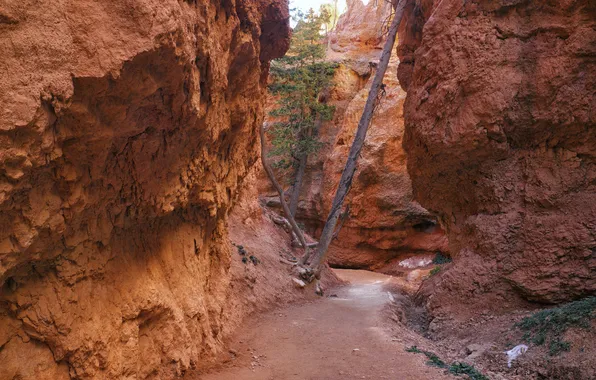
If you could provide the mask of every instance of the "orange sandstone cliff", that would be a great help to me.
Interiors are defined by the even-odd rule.
[[[329,250],[329,262],[336,267],[365,268],[400,275],[417,267],[428,267],[437,252],[447,252],[446,238],[436,218],[413,200],[411,182],[406,169],[406,155],[402,148],[403,126],[403,105],[406,95],[396,79],[397,56],[392,61],[385,77],[386,93],[369,129],[352,188],[346,201],[350,208],[350,215]],[[381,51],[390,10],[390,3],[369,1],[365,6],[361,0],[348,1],[348,7],[331,35],[327,59],[339,63],[327,101],[336,108],[333,120],[322,125],[319,135],[324,147],[310,157],[301,194],[297,217],[314,237],[319,235],[328,214],[368,92]],[[277,206],[278,201],[266,179],[260,187],[269,205]]]
[[[461,308],[461,303],[482,301],[488,306],[502,309],[514,305],[516,298],[553,304],[596,293],[596,95],[596,7],[593,1],[582,0],[537,2],[518,0],[506,1],[410,0],[399,36],[399,80],[408,93],[404,106],[405,128],[404,146],[408,156],[408,171],[413,181],[414,196],[423,206],[439,215],[446,229],[454,262],[453,266],[427,283],[430,305]]]
[[[224,335],[250,310],[276,298],[281,290],[265,289],[263,282],[271,281],[278,287],[291,286],[289,278],[262,275],[261,266],[243,266],[229,240],[239,244],[264,232],[258,248],[273,250],[283,239],[253,206],[243,206],[228,225],[228,215],[259,156],[256,130],[263,118],[262,97],[270,59],[283,55],[289,43],[288,4],[281,0],[170,1],[142,0],[118,1],[33,2],[9,0],[0,4],[0,255],[0,379],[126,379],[165,378],[186,371],[217,350]],[[281,264],[261,257],[262,268]]]

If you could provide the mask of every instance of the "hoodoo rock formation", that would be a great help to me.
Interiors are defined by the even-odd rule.
[[[329,262],[337,267],[364,268],[395,274],[407,272],[416,267],[430,264],[437,251],[447,252],[446,238],[435,217],[412,199],[411,182],[406,169],[406,156],[402,148],[403,124],[403,105],[406,95],[396,79],[397,56],[391,62],[384,80],[386,86],[385,95],[369,130],[352,188],[346,202],[349,206],[349,215],[329,250]],[[378,62],[391,9],[389,2],[370,2],[365,6],[361,0],[348,1],[348,7],[330,36],[328,59],[339,63],[327,101],[335,107],[334,120],[323,123],[320,131],[321,149],[310,157],[301,193],[297,217],[313,236],[318,236],[325,222],[367,96],[375,66]],[[268,203],[275,206],[278,202],[267,182],[262,181],[261,192],[267,195]]]
[[[519,0],[511,1],[410,0],[399,36],[399,80],[408,93],[405,104],[405,131],[404,146],[408,155],[408,171],[413,181],[414,197],[423,206],[439,215],[446,229],[454,262],[451,268],[428,282],[432,289],[431,306],[459,305],[483,299],[495,307],[506,308],[518,296],[522,299],[547,303],[561,302],[596,293],[596,95],[596,4],[588,0],[535,2]]]
[[[8,0],[0,4],[0,285],[0,378],[76,379],[126,379],[163,378],[186,371],[220,345],[222,337],[257,302],[249,296],[261,285],[250,283],[240,289],[232,287],[231,252],[226,224],[242,183],[258,157],[257,131],[263,115],[262,96],[270,59],[283,55],[289,43],[288,6],[283,0],[177,1],[136,0],[126,1],[27,2]],[[261,223],[258,211],[250,223]],[[279,288],[284,281],[270,276]]]

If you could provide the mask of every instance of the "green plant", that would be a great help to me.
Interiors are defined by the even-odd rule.
[[[550,342],[549,347],[549,353],[551,356],[555,356],[561,352],[570,350],[570,342],[567,342],[559,340],[554,340]]]
[[[454,362],[449,366],[448,371],[455,375],[466,375],[472,380],[489,380],[488,377],[479,372],[474,366],[469,365],[465,363],[458,362]]]
[[[326,46],[321,34],[322,27],[329,22],[331,15],[325,7],[317,14],[312,8],[306,13],[297,11],[294,18],[297,22],[293,32],[290,48],[284,57],[271,63],[271,83],[268,90],[276,96],[277,106],[269,113],[277,118],[269,132],[272,137],[273,150],[269,153],[276,158],[272,166],[283,169],[297,168],[303,155],[308,155],[318,150],[321,144],[318,138],[318,129],[320,121],[332,119],[334,107],[327,105],[322,99],[322,93],[330,87],[337,64],[325,61]]]
[[[420,353],[422,352],[421,350],[416,347],[418,346],[412,346],[408,348],[407,347],[406,352],[416,353]]]
[[[427,365],[434,366],[441,368],[446,368],[446,364],[435,354],[429,351],[421,350],[416,346],[412,346],[406,349],[407,352],[417,353],[421,353],[425,355],[429,360],[427,361]]]
[[[452,259],[449,257],[444,255],[440,252],[437,252],[432,262],[433,264],[438,265],[444,264],[452,262]]]
[[[539,311],[528,317],[524,318],[513,326],[525,331],[523,339],[536,345],[542,345],[548,342],[549,354],[553,356],[570,349],[570,343],[563,340],[563,335],[570,327],[577,327],[586,329],[590,329],[590,321],[596,317],[596,297],[589,297],[582,300],[572,302],[555,308]]]
[[[468,376],[469,379],[474,380],[489,380],[489,378],[481,373],[474,367],[465,363],[455,362],[449,365],[448,365],[443,361],[435,354],[429,351],[421,350],[416,346],[412,346],[406,349],[407,352],[418,353],[422,353],[429,359],[426,364],[430,366],[447,369],[449,373],[459,376]]]
[[[446,367],[446,363],[444,362],[435,354],[434,353],[425,351],[424,354],[429,360],[427,361],[427,365],[433,366],[441,368],[445,368]]]
[[[441,267],[437,266],[430,270],[430,276],[433,276],[437,274],[441,271]]]

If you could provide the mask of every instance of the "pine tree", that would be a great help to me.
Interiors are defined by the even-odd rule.
[[[325,61],[326,46],[321,32],[332,16],[327,8],[322,7],[318,14],[312,8],[305,14],[298,11],[295,17],[297,24],[293,31],[290,48],[286,56],[273,62],[271,68],[271,76],[272,82],[268,89],[277,97],[277,106],[270,114],[278,119],[268,131],[272,137],[273,148],[270,154],[275,157],[274,167],[292,173],[288,182],[293,185],[290,200],[290,211],[292,216],[296,214],[297,205],[308,156],[318,150],[321,144],[317,136],[321,123],[332,118],[334,108],[324,103],[324,94],[330,86],[337,64]]]

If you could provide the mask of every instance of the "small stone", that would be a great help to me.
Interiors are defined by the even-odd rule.
[[[303,281],[299,279],[295,278],[292,279],[296,287],[300,288],[304,288],[306,285],[307,284]]]

